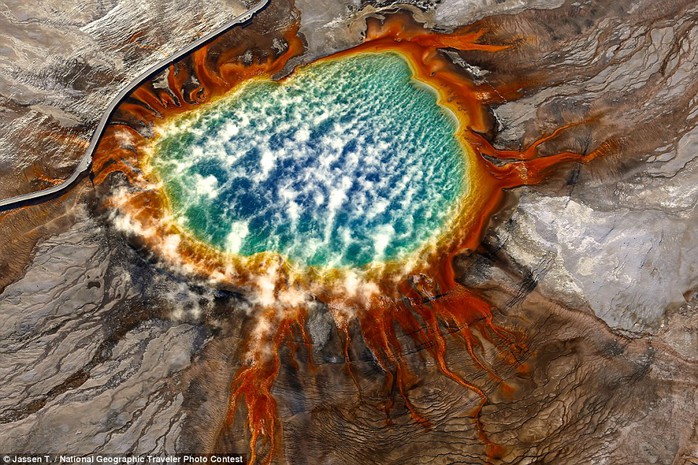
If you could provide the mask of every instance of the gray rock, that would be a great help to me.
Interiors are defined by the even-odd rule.
[[[184,47],[199,35],[213,29],[243,12],[246,6],[235,0],[224,0],[173,2],[161,0],[92,2],[88,4],[76,1],[31,3],[12,0],[4,3],[0,17],[0,100],[0,122],[6,129],[0,136],[0,180],[0,196],[7,197],[34,189],[25,181],[36,177],[32,167],[50,177],[67,178],[84,150],[93,130],[111,98],[148,66]]]
[[[501,459],[487,459],[470,414],[479,397],[441,374],[431,357],[407,335],[399,334],[406,362],[416,377],[407,390],[411,403],[433,423],[428,430],[413,421],[403,400],[353,326],[349,361],[344,358],[343,336],[322,306],[311,309],[307,329],[314,343],[312,370],[303,352],[281,349],[279,377],[273,388],[284,433],[275,462],[296,464],[549,463],[698,463],[698,406],[694,388],[698,382],[697,250],[698,136],[698,8],[693,1],[454,1],[410,3],[407,9],[420,23],[446,31],[473,21],[489,32],[483,40],[517,45],[497,54],[448,51],[448,56],[485,87],[515,82],[525,89],[520,97],[492,108],[501,130],[493,136],[496,147],[519,148],[565,123],[589,120],[542,147],[541,156],[564,150],[590,151],[609,140],[615,148],[588,165],[564,167],[542,185],[516,189],[508,195],[508,207],[496,214],[479,250],[457,259],[460,281],[482,293],[496,307],[495,322],[523,336],[527,346],[514,365],[505,362],[506,351],[483,338],[477,354],[514,389],[508,394],[472,360],[461,341],[447,335],[449,367],[489,395],[480,420],[491,439],[505,448]],[[0,450],[16,452],[147,453],[246,451],[248,439],[242,411],[232,426],[226,425],[229,381],[240,365],[244,338],[253,318],[243,296],[181,276],[115,231],[85,182],[68,196],[14,214],[0,213],[0,233],[10,244],[0,252],[1,283],[15,281],[0,290]],[[0,195],[34,189],[36,175],[60,177],[70,171],[109,97],[161,53],[168,54],[242,10],[243,4],[225,0],[172,2],[117,0],[87,4],[74,2],[6,3],[0,16],[0,121],[6,129],[0,136]],[[388,14],[398,6],[392,2],[296,1],[307,50],[286,69],[359,43],[368,17]],[[250,29],[266,39],[294,18],[268,18],[276,11],[290,11],[283,4]],[[276,52],[285,46],[278,38],[269,42]],[[62,218],[60,227],[35,230]]]

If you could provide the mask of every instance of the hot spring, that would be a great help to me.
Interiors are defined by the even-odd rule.
[[[295,70],[290,76],[278,82],[265,79],[253,79],[196,112],[172,120],[157,137],[149,163],[163,186],[174,220],[193,237],[224,252],[248,257],[261,252],[276,252],[297,265],[326,268],[361,267],[371,263],[399,260],[440,237],[468,189],[465,149],[457,137],[458,123],[452,114],[437,103],[437,92],[414,79],[409,63],[398,52],[361,53],[322,61]]]

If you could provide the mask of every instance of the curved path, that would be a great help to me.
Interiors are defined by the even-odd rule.
[[[262,0],[245,12],[211,32],[203,36],[188,46],[169,57],[156,63],[140,74],[116,95],[111,100],[91,138],[89,146],[71,176],[61,183],[46,189],[16,196],[6,199],[0,200],[0,212],[23,206],[29,205],[45,198],[49,198],[61,193],[71,187],[91,166],[93,153],[112,114],[123,98],[131,92],[143,82],[154,74],[161,71],[191,52],[235,26],[248,21],[258,12],[266,6],[269,0]]]

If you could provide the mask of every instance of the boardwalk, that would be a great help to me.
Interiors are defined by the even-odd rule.
[[[93,153],[112,114],[123,98],[135,89],[148,78],[161,71],[199,47],[215,38],[237,25],[247,22],[258,12],[266,6],[269,0],[262,0],[244,13],[236,17],[210,33],[203,36],[185,48],[153,65],[139,75],[119,92],[110,102],[102,116],[86,151],[70,177],[61,183],[49,188],[8,198],[0,201],[0,211],[5,211],[24,206],[30,205],[59,194],[73,186],[76,181],[90,169]]]

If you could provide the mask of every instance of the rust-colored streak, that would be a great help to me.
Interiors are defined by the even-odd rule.
[[[173,117],[199,108],[252,78],[270,79],[304,51],[296,23],[282,35],[287,46],[282,53],[256,51],[251,60],[243,60],[246,46],[213,43],[168,69],[166,90],[147,83],[137,89],[119,109],[115,120],[129,124],[115,124],[108,129],[94,158],[95,181],[102,184],[112,172],[122,172],[131,180],[131,188],[114,194],[107,201],[133,228],[149,248],[182,271],[246,291],[255,303],[255,327],[245,340],[242,363],[231,384],[229,421],[244,404],[250,439],[250,463],[256,463],[260,440],[268,444],[267,463],[278,453],[280,422],[272,389],[281,367],[280,349],[300,336],[310,361],[311,343],[305,323],[312,301],[326,303],[343,338],[347,373],[359,389],[351,364],[349,323],[357,322],[365,343],[385,373],[386,419],[390,422],[391,392],[398,392],[413,420],[429,428],[432,423],[410,400],[409,392],[419,377],[409,366],[401,339],[405,335],[429,356],[442,374],[477,397],[471,414],[476,431],[490,457],[500,456],[505,452],[487,437],[480,416],[488,394],[447,361],[448,337],[461,342],[474,363],[507,393],[513,389],[481,358],[483,338],[500,348],[502,360],[524,373],[527,369],[516,360],[525,347],[522,337],[494,323],[491,305],[485,299],[457,282],[452,262],[455,255],[477,248],[492,213],[500,207],[505,189],[541,182],[551,170],[566,162],[586,162],[613,149],[610,143],[585,156],[570,151],[541,157],[537,149],[569,127],[565,125],[522,151],[498,150],[482,135],[492,133],[492,121],[486,105],[517,97],[520,86],[497,88],[476,85],[439,50],[445,48],[496,53],[510,45],[482,43],[486,31],[460,30],[450,34],[431,33],[402,13],[383,20],[370,19],[364,43],[321,60],[332,60],[359,53],[390,51],[402,54],[409,62],[416,79],[436,89],[440,103],[459,119],[459,136],[468,162],[469,193],[437,242],[419,250],[410,261],[371,265],[359,271],[344,270],[298,269],[276,254],[267,252],[248,257],[225,254],[196,240],[171,219],[169,203],[147,165],[153,136],[145,128],[156,129]],[[168,238],[179,237],[174,250]],[[345,285],[353,278],[355,286]]]

